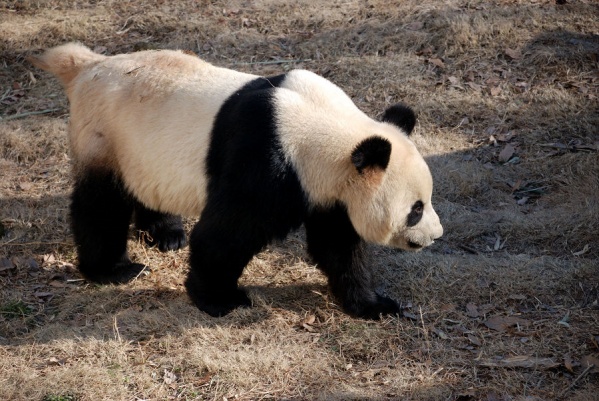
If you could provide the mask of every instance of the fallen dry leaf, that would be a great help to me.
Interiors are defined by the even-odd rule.
[[[310,324],[310,325],[314,323],[316,319],[315,315],[311,314],[304,319],[303,323]]]
[[[29,182],[23,182],[19,184],[19,188],[24,191],[28,191],[32,189],[33,188],[33,184]]]
[[[466,306],[466,312],[467,316],[474,318],[479,317],[480,315],[478,308],[475,304],[471,303],[468,303]]]
[[[481,92],[482,88],[482,86],[473,82],[467,82],[466,85],[467,85],[472,89],[478,92]]]
[[[587,368],[591,366],[593,366],[590,371],[590,373],[599,373],[599,358],[595,355],[587,355],[581,358],[581,366],[586,369]]]
[[[501,88],[498,86],[494,86],[489,89],[491,96],[498,96],[501,92]]]
[[[32,258],[28,258],[25,262],[30,269],[35,270],[39,270],[40,268],[38,263]]]
[[[311,333],[314,333],[315,331],[315,329],[311,326],[305,323],[303,323],[302,326],[305,330]]]
[[[480,340],[475,336],[470,334],[468,334],[467,337],[470,342],[471,343],[477,346],[481,346],[482,344]]]
[[[517,204],[521,206],[526,204],[528,202],[529,198],[530,197],[523,197],[517,201]]]
[[[444,68],[445,67],[444,63],[441,59],[437,58],[429,58],[428,61],[429,63],[434,65],[440,68]]]
[[[493,330],[500,331],[504,331],[511,327],[516,326],[527,326],[531,323],[527,320],[522,318],[511,316],[493,316],[484,322],[485,326]]]
[[[172,372],[166,369],[164,369],[164,373],[163,378],[165,384],[170,385],[176,382],[177,380],[177,376]]]
[[[403,311],[402,315],[407,318],[413,320],[419,320],[419,318],[416,314],[410,313],[412,312]]]
[[[410,30],[415,31],[422,29],[424,27],[424,23],[419,21],[416,21],[411,23],[406,26],[406,29]]]
[[[501,142],[508,142],[512,139],[514,135],[514,131],[510,131],[504,134],[498,134],[496,135],[496,139]]]
[[[424,48],[416,52],[416,55],[421,56],[428,56],[433,54],[434,48],[429,46],[429,47]]]
[[[486,397],[485,400],[488,401],[503,401],[506,399],[502,396],[493,391],[486,393]]]
[[[570,354],[566,354],[564,357],[564,367],[571,372],[574,373],[574,369],[573,360]]]
[[[517,60],[521,58],[521,55],[519,51],[508,48],[506,48],[504,52],[509,58],[513,60]]]
[[[55,263],[56,259],[54,255],[55,254],[44,254],[42,257],[42,263],[43,265]]]
[[[300,326],[306,330],[307,331],[312,333],[316,331],[312,325],[315,321],[316,319],[315,315],[310,314],[312,315],[309,315],[300,322]]]
[[[449,337],[446,333],[439,329],[435,328],[433,328],[432,331],[440,338],[445,340],[449,339]]]
[[[506,162],[510,160],[515,153],[515,147],[508,143],[500,153],[498,157],[499,161],[502,162]]]
[[[0,272],[14,269],[16,267],[15,266],[12,261],[6,258],[0,258]]]
[[[64,359],[59,359],[55,357],[50,357],[47,361],[47,365],[52,366],[61,366],[65,364],[66,360]]]

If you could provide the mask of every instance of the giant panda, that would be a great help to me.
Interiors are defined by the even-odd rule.
[[[147,232],[148,242],[163,251],[179,249],[187,244],[180,215],[200,216],[190,235],[190,269],[184,285],[195,306],[213,316],[223,316],[239,306],[251,306],[251,301],[237,281],[251,258],[275,239],[281,239],[304,224],[309,255],[328,278],[330,289],[345,312],[356,317],[372,318],[401,312],[397,302],[374,291],[373,273],[365,259],[365,242],[413,251],[426,247],[442,234],[442,227],[431,203],[433,181],[426,163],[408,137],[417,121],[412,110],[400,104],[388,108],[379,122],[365,115],[339,87],[310,71],[294,70],[272,77],[261,77],[214,66],[193,55],[171,50],[148,51],[110,56],[99,55],[79,43],[69,43],[29,58],[34,65],[55,74],[63,84],[70,103],[69,132],[75,179],[70,208],[79,271],[90,281],[120,283],[135,277],[143,266],[130,262],[126,247],[130,222],[139,230]]]

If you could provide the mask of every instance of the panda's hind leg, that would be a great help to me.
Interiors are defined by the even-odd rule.
[[[133,202],[124,189],[122,182],[112,172],[106,171],[89,169],[77,175],[71,200],[71,220],[78,256],[78,266],[81,273],[89,280],[101,283],[121,283],[129,281],[137,276],[144,269],[143,265],[131,263],[127,253],[127,239],[129,226],[133,211]]]
[[[160,251],[164,252],[183,248],[186,244],[186,238],[181,216],[158,212],[147,208],[139,202],[136,202],[134,215],[135,225],[141,236],[149,246],[157,246]]]
[[[374,282],[371,271],[366,264],[365,253],[365,244],[353,227],[344,207],[338,205],[330,209],[312,211],[305,221],[308,247],[308,251],[321,270],[327,275],[332,293],[337,298],[345,312],[353,316],[370,319],[378,319],[381,314],[399,314],[401,310],[399,304],[392,299],[379,294],[374,289]]]

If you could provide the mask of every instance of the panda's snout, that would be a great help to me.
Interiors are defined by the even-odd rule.
[[[441,224],[436,224],[434,228],[429,231],[428,236],[427,233],[417,229],[408,231],[406,237],[404,237],[404,244],[406,244],[408,249],[406,250],[418,251],[433,244],[435,240],[441,237],[443,233],[443,229]]]

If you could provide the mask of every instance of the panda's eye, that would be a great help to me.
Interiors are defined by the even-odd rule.
[[[415,226],[421,220],[423,213],[424,206],[423,202],[419,201],[418,201],[413,204],[413,205],[411,210],[407,218],[407,226],[410,227]]]

